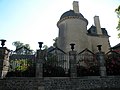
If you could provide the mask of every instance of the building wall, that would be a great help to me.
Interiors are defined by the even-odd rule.
[[[102,51],[106,53],[109,51],[110,47],[109,41],[109,37],[107,36],[101,36],[103,35],[99,36],[90,36],[88,35],[89,46],[88,50],[89,49],[95,53],[98,52],[97,45],[102,45]]]
[[[88,38],[86,32],[87,34],[87,22],[83,21],[85,20],[74,18],[70,18],[72,19],[67,19],[63,21],[58,24],[59,29],[59,33],[58,46],[60,48],[66,52],[69,52],[71,50],[70,45],[72,43],[76,44],[75,45],[75,50],[79,52],[83,50],[88,47]]]
[[[95,16],[94,19],[94,20],[96,31],[97,32],[96,35],[91,35],[89,34],[91,33],[87,34],[87,23],[88,25],[87,19],[86,19],[82,17],[70,16],[71,17],[67,17],[59,21],[58,21],[57,25],[59,29],[58,45],[58,47],[67,53],[68,52],[71,50],[70,44],[73,43],[75,44],[75,48],[74,50],[78,52],[78,53],[85,49],[86,48],[87,48],[94,52],[95,54],[98,51],[97,46],[98,45],[102,45],[102,51],[107,52],[108,52],[110,48],[109,37],[110,36],[104,35],[103,36],[102,30],[100,25],[99,16]]]

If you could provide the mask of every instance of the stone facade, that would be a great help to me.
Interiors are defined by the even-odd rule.
[[[102,45],[102,52],[103,50],[106,54],[108,52],[110,48],[109,39],[107,36],[102,36],[104,35],[98,36],[92,36],[88,35],[88,37],[89,47],[88,45],[89,50],[90,50],[95,53],[99,50],[97,50],[97,45]]]

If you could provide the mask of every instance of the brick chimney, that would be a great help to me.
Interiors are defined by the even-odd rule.
[[[77,1],[73,1],[73,9],[75,13],[79,13],[79,2]]]

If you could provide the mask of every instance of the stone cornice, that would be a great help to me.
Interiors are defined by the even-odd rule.
[[[111,36],[107,35],[99,34],[93,35],[95,34],[89,34],[87,33],[88,36],[100,37],[104,37],[109,38]]]
[[[66,17],[58,21],[57,25],[57,27],[59,23],[67,19],[80,19],[86,22],[88,26],[88,20],[84,18],[77,16],[69,16],[67,17]]]

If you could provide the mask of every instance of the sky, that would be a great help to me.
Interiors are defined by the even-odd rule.
[[[58,30],[57,25],[56,25],[59,20],[61,15],[65,12],[71,10],[69,9],[73,9],[72,2],[73,4],[73,0],[0,0],[0,39],[4,39],[7,40],[6,44],[5,46],[9,48],[7,49],[15,50],[15,46],[12,45],[12,42],[17,41],[19,41],[25,44],[30,44],[31,49],[35,50],[38,49],[39,49],[38,42],[43,42],[44,44],[42,45],[52,46],[53,44],[53,39],[57,37],[58,35]],[[118,23],[117,13],[116,15],[115,10],[120,4],[120,0],[76,0],[79,1],[79,9],[81,14],[87,19],[89,23],[87,27],[89,29],[90,26],[95,24],[94,23],[93,17],[96,15],[99,16],[101,27],[106,29],[111,37],[109,38],[111,47],[112,46],[114,46],[119,43],[120,43],[120,39],[118,37],[118,32],[116,28]]]

